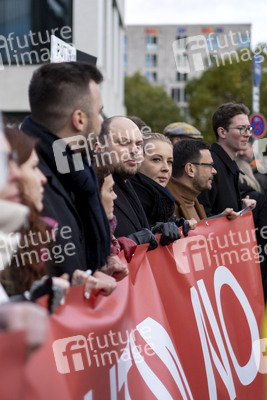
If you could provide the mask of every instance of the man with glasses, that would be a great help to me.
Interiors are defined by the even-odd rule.
[[[242,199],[239,192],[238,183],[240,171],[234,159],[238,151],[246,149],[248,145],[248,141],[253,132],[248,119],[249,111],[245,104],[227,103],[221,105],[215,112],[212,118],[213,129],[216,137],[216,142],[211,146],[210,150],[215,166],[217,173],[213,180],[212,189],[203,191],[198,197],[199,201],[204,206],[207,217],[221,213],[227,207],[231,207],[235,212],[247,207],[255,208],[256,201],[248,198]]]
[[[173,155],[174,160],[173,165],[172,176],[168,184],[168,188],[175,198],[175,214],[178,218],[183,217],[186,219],[194,218],[198,221],[207,217],[203,206],[198,202],[197,197],[202,191],[211,190],[213,181],[217,173],[216,168],[215,170],[213,160],[209,150],[210,145],[200,140],[185,139],[174,144]],[[235,217],[236,213],[234,213],[232,209],[227,208],[224,212],[231,218]]]

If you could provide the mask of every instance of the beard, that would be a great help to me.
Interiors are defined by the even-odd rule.
[[[210,179],[205,179],[204,181],[203,177],[196,175],[194,181],[194,185],[195,189],[201,192],[205,190],[211,190],[212,185],[212,181],[208,180]]]
[[[124,163],[116,166],[115,167],[115,172],[121,179],[125,180],[129,179],[135,175],[139,171],[140,167],[141,164],[137,164],[134,166],[129,166]]]

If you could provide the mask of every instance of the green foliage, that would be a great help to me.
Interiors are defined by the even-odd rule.
[[[154,86],[149,83],[146,78],[139,73],[135,73],[132,77],[125,77],[125,103],[127,110],[127,114],[136,116],[140,118],[155,132],[163,132],[164,127],[170,123],[181,120],[180,112],[178,107],[166,93],[162,87]]]
[[[248,106],[252,114],[252,54],[250,50],[245,48],[236,53],[229,54],[223,59],[218,57],[213,57],[212,61],[213,63],[212,67],[205,71],[200,78],[189,81],[186,87],[188,95],[189,113],[192,118],[192,124],[196,126],[203,134],[205,140],[211,143],[215,141],[215,136],[213,132],[211,123],[212,115],[219,105],[229,102],[243,103]],[[261,95],[260,97],[261,113],[266,117],[267,115],[267,70],[265,73],[267,63],[263,56],[262,61]]]

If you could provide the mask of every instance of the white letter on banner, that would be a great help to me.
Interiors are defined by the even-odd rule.
[[[203,280],[197,282],[200,290],[202,291],[201,295],[214,337],[217,343],[217,344],[223,364],[223,366],[213,347],[210,339],[205,321],[197,291],[194,286],[190,289],[191,293],[191,298],[200,337],[204,359],[208,384],[209,396],[210,399],[217,399],[217,392],[215,380],[210,357],[209,348],[215,365],[228,391],[230,399],[234,399],[236,395],[234,384],[229,363],[224,346],[223,342],[217,322],[209,299],[204,285],[200,285]]]
[[[116,375],[116,365],[114,365],[110,370],[110,400],[117,400],[117,392]]]
[[[143,338],[151,347],[165,365],[175,381],[183,399],[185,400],[189,398],[193,400],[192,394],[184,372],[170,337],[165,329],[156,321],[149,317],[137,325],[137,329]],[[145,361],[140,362],[140,355],[137,356],[137,350],[131,334],[130,342],[134,358],[137,358],[136,362],[136,366],[145,382],[157,399],[162,400],[172,400],[172,397],[166,388],[150,368]],[[142,334],[145,330],[143,329],[148,327],[151,329],[151,334],[149,338]],[[184,386],[185,386],[188,393],[188,397],[185,391]]]
[[[93,399],[92,395],[93,393],[91,389],[84,397],[84,400],[92,400]]]
[[[131,359],[128,359],[130,352],[129,346],[129,342],[128,342],[119,360],[117,365],[118,367],[118,390],[120,391],[124,383],[125,385],[125,392],[124,399],[127,400],[131,400],[131,399],[128,388],[127,377],[129,371],[132,365],[132,363]],[[111,386],[111,392],[115,392],[114,391]],[[125,355],[127,356],[125,361]],[[111,379],[111,383],[112,385],[112,381]],[[116,385],[116,380],[115,383]]]
[[[225,266],[221,266],[216,269],[214,277],[214,283],[215,293],[218,311],[224,335],[232,361],[240,382],[244,385],[250,384],[255,378],[259,370],[260,354],[260,346],[258,326],[254,315],[250,305],[244,292],[236,279],[230,271]],[[251,338],[251,343],[254,344],[251,352],[250,359],[246,365],[242,366],[238,363],[229,339],[224,320],[221,306],[220,293],[221,289],[224,284],[228,285],[232,289],[244,311],[250,330]]]

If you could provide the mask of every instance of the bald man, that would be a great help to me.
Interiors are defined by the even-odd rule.
[[[161,244],[168,244],[180,237],[179,231],[177,227],[174,223],[162,223],[160,228],[150,227],[140,201],[129,179],[137,173],[143,160],[143,140],[141,132],[135,123],[128,118],[115,116],[104,121],[101,130],[99,137],[99,141],[96,147],[101,152],[103,162],[107,161],[113,165],[115,171],[114,176],[115,185],[113,190],[117,193],[117,198],[114,203],[114,213],[117,219],[117,226],[114,233],[116,237],[127,236],[134,240],[138,244],[151,243],[150,249],[157,247],[157,242],[153,233],[162,233]]]

